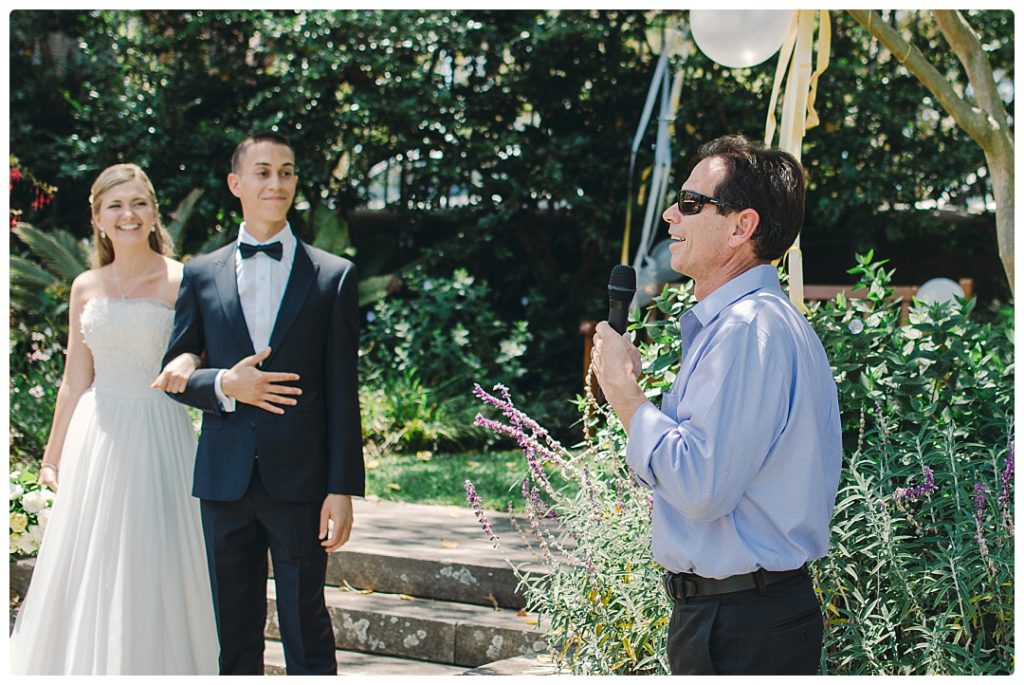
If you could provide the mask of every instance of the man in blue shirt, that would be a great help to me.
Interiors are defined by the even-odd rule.
[[[802,166],[788,153],[764,148],[741,136],[725,136],[705,145],[676,202],[662,214],[669,225],[673,269],[692,278],[698,304],[681,316],[682,358],[679,373],[658,410],[635,382],[640,370],[640,355],[630,341],[602,321],[595,332],[595,371],[605,395],[628,432],[627,460],[639,481],[653,490],[652,548],[655,559],[668,570],[664,584],[675,605],[669,628],[668,653],[672,674],[815,674],[821,657],[824,620],[805,563],[825,555],[841,463],[841,429],[836,387],[823,347],[809,324],[781,290],[773,261],[793,244],[803,222],[804,184]]]

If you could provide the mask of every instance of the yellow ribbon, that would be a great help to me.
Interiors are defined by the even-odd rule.
[[[814,106],[819,76],[826,70],[830,62],[831,28],[830,16],[827,10],[821,10],[819,16],[819,33],[817,49],[817,59],[818,67],[812,75],[810,81],[807,104],[807,116],[804,130],[808,130],[820,124],[819,118]]]

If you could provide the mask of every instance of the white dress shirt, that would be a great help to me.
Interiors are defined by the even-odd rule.
[[[268,240],[266,244],[281,241],[283,250],[281,260],[276,260],[264,253],[258,253],[244,260],[239,249],[234,253],[237,286],[242,309],[254,351],[258,353],[268,346],[290,274],[298,242],[287,222],[281,231]],[[224,411],[231,412],[235,411],[235,399],[225,395],[221,386],[221,380],[227,369],[222,369],[217,375],[215,381],[215,392]],[[254,245],[262,244],[248,233],[244,222],[240,226],[238,242]]]

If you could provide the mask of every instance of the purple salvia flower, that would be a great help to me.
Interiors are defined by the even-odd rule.
[[[470,480],[466,479],[464,483],[464,487],[466,491],[468,500],[482,528],[494,547],[498,546],[499,537],[495,534],[491,525],[483,511],[482,502]]]
[[[543,500],[540,495],[540,491],[536,487],[530,488],[528,479],[523,478],[522,488],[523,496],[527,503],[538,513],[549,519],[558,519],[557,515],[552,507]]]
[[[923,495],[931,492],[935,490],[934,476],[931,468],[927,466],[923,466],[924,480],[922,484],[912,486],[905,488],[897,488],[893,493],[895,500],[908,499],[915,499]]]
[[[1013,533],[1013,522],[1009,511],[1010,495],[1010,491],[1014,478],[1014,460],[1015,454],[1014,443],[1011,439],[1009,446],[1009,450],[1006,459],[1004,470],[1001,476],[1001,488],[999,498],[999,502],[1003,524]]]
[[[601,507],[598,501],[596,492],[593,481],[590,475],[589,468],[585,466],[583,469],[584,482],[586,486],[588,495],[592,508],[593,513],[596,515],[600,512]]]
[[[981,482],[976,482],[975,486],[974,503],[974,516],[976,524],[976,541],[983,559],[987,562],[991,571],[994,572],[989,555],[989,551],[986,540],[984,535],[983,524],[984,513],[986,508],[986,497],[987,490]]]
[[[986,507],[986,502],[985,495],[987,494],[987,490],[983,484],[978,480],[975,485],[974,504],[974,516],[979,529],[982,525],[984,514]]]
[[[595,591],[599,590],[599,585],[597,581],[597,572],[595,566],[589,558],[586,560],[586,564],[588,575],[588,580],[591,587]]]

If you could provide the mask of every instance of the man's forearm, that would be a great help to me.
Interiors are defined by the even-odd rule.
[[[614,411],[619,418],[628,434],[631,421],[638,408],[648,400],[637,383],[633,379],[624,380],[608,387],[601,386],[605,396]]]

